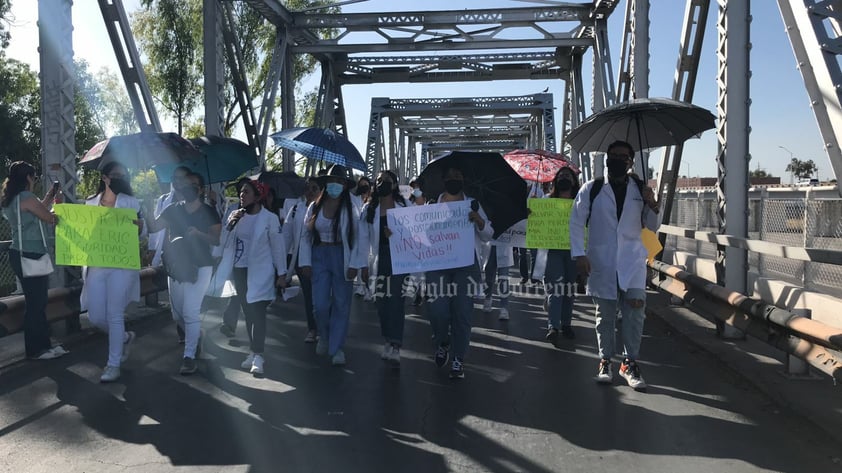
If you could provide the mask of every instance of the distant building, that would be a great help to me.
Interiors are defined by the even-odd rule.
[[[700,177],[686,178],[682,177],[677,179],[676,185],[676,189],[682,189],[706,187],[716,187],[717,177]],[[750,186],[777,186],[781,185],[780,177],[750,177]],[[649,182],[650,187],[655,187],[657,182],[656,180],[652,179]]]

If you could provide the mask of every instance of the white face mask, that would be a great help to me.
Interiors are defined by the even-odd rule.
[[[422,196],[423,192],[419,189],[416,189],[412,191],[412,196],[416,198],[418,198]]]
[[[338,198],[341,194],[345,187],[341,184],[331,182],[333,183],[327,183],[326,187],[326,191],[330,197],[334,198]]]

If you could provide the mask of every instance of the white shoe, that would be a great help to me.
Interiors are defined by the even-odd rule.
[[[256,354],[252,353],[247,356],[247,358],[241,363],[241,367],[244,369],[251,369],[251,366],[252,368],[255,357],[255,355]]]
[[[70,352],[60,345],[56,345],[50,350],[57,356],[55,357],[59,357],[70,353]]]
[[[365,286],[361,285],[355,285],[354,291],[354,295],[359,296],[364,296],[365,294]]]
[[[126,339],[123,344],[123,353],[121,357],[121,362],[126,362],[130,355],[131,346],[134,341],[136,337],[135,332],[131,331],[126,331]]]
[[[334,366],[343,366],[346,364],[346,360],[344,352],[342,350],[338,350],[333,356],[331,361]]]
[[[498,320],[504,321],[509,320],[509,313],[507,309],[508,308],[500,308],[499,313]]]
[[[255,374],[264,374],[264,359],[262,355],[256,354],[253,357],[252,365],[251,366],[250,373]]]
[[[372,293],[368,286],[364,286],[364,293],[363,300],[367,302],[370,302],[374,300]]]
[[[381,354],[381,359],[384,360],[389,360],[391,356],[393,348],[391,344],[387,342],[384,346],[383,350]]]
[[[485,299],[484,299],[482,311],[485,313],[489,313],[492,312],[493,308],[493,302],[491,298],[487,298]]]
[[[389,353],[388,361],[394,364],[400,364],[401,357],[400,356],[400,347],[396,346],[393,346],[390,355]]]
[[[106,366],[103,371],[102,376],[101,374],[100,381],[103,383],[107,383],[116,381],[120,377],[121,373],[119,367],[110,366]]]

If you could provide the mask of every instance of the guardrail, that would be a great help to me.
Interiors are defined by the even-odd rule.
[[[81,291],[81,284],[80,286],[53,288],[48,291],[48,304],[46,308],[47,320],[51,322],[77,316],[81,313],[79,298]],[[25,305],[25,300],[22,294],[0,298],[0,338],[22,330]],[[150,267],[140,270],[141,286],[141,295],[144,296],[167,289],[166,274],[162,267],[154,268]]]
[[[809,319],[767,303],[730,290],[674,266],[654,260],[648,266],[658,272],[658,276],[651,281],[652,285],[681,299],[700,311],[767,343],[787,353],[801,358],[811,366],[828,375],[836,382],[842,381],[842,330]]]

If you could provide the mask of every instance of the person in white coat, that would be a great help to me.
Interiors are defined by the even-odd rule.
[[[304,339],[304,343],[316,343],[318,335],[318,331],[313,311],[312,282],[310,278],[302,275],[298,261],[300,243],[304,233],[304,225],[307,208],[318,197],[322,190],[315,178],[311,178],[306,181],[304,194],[301,200],[296,199],[295,204],[290,207],[285,217],[282,229],[284,240],[289,253],[289,261],[286,281],[290,282],[294,273],[298,276],[304,301],[308,330]]]
[[[278,216],[265,208],[263,204],[268,195],[267,186],[255,180],[242,181],[240,192],[240,208],[229,216],[220,238],[223,243],[223,257],[217,270],[217,277],[232,280],[235,289],[240,298],[250,342],[250,353],[241,364],[242,369],[248,369],[253,375],[262,375],[264,371],[264,357],[266,330],[266,310],[270,302],[275,299],[276,287],[286,287],[286,251]]]
[[[475,259],[473,264],[465,267],[426,272],[427,295],[431,298],[428,311],[436,349],[435,358],[436,365],[441,367],[447,364],[451,351],[453,356],[450,372],[450,379],[460,379],[465,377],[463,363],[470,341],[472,304],[471,282],[477,283],[481,280],[479,268],[480,255],[482,244],[490,240],[493,234],[493,228],[480,204],[463,192],[464,186],[464,177],[460,169],[450,168],[444,170],[442,177],[446,191],[438,197],[437,203],[460,201],[472,201],[471,210],[468,215],[468,220],[473,223],[475,232]],[[455,294],[447,289],[455,285]]]
[[[121,363],[128,359],[130,347],[135,338],[135,333],[125,331],[125,311],[129,303],[140,301],[140,283],[139,270],[112,268],[86,267],[82,269],[84,283],[81,295],[81,309],[87,310],[90,321],[94,326],[108,334],[109,346],[107,363],[100,378],[100,382],[114,382],[121,376]],[[100,183],[96,194],[86,200],[86,205],[99,206],[111,208],[126,208],[135,210],[138,215],[136,222],[142,237],[146,227],[142,223],[140,202],[133,195],[129,180],[127,169],[121,164],[113,160],[102,167]]]
[[[596,327],[600,361],[596,382],[608,384],[614,379],[610,361],[615,354],[615,324],[618,306],[623,318],[622,330],[623,360],[619,371],[633,389],[643,390],[646,386],[637,363],[644,324],[645,292],[648,253],[641,239],[642,227],[657,232],[659,225],[659,207],[651,188],[637,184],[638,177],[628,174],[633,163],[634,151],[629,143],[618,141],[608,146],[606,164],[608,178],[591,202],[591,190],[597,181],[588,181],[577,193],[570,219],[571,254],[575,259],[578,273],[589,276],[587,293],[592,296],[596,307]],[[587,249],[585,245],[585,231],[588,227]]]
[[[509,313],[508,308],[510,292],[509,275],[509,270],[514,265],[513,249],[511,245],[496,241],[488,242],[489,248],[489,252],[484,266],[485,288],[485,298],[483,306],[483,312],[490,313],[493,311],[493,296],[496,291],[499,302],[499,307],[498,319],[502,321],[509,320]]]
[[[352,183],[345,166],[333,165],[324,176],[319,176],[319,182],[324,185],[324,190],[316,201],[308,207],[305,217],[304,235],[301,239],[299,251],[299,264],[303,276],[312,279],[314,316],[318,327],[319,339],[315,348],[318,355],[329,355],[334,366],[346,365],[346,356],[343,350],[348,331],[353,283],[360,269],[367,265],[359,240],[359,214],[354,208],[348,191]]]
[[[387,210],[407,206],[407,202],[399,192],[397,174],[387,170],[377,175],[375,191],[372,198],[363,208],[361,213],[360,234],[361,248],[368,258],[368,266],[362,269],[362,278],[369,286],[374,285],[373,294],[380,322],[381,332],[385,342],[381,358],[394,364],[400,364],[400,350],[403,340],[405,313],[403,290],[407,274],[393,274],[389,238],[392,233],[387,224]]]

